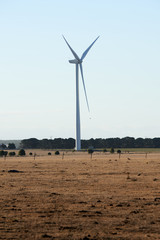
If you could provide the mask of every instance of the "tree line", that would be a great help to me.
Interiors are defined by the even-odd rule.
[[[94,139],[92,138],[88,140],[81,140],[81,148],[83,149],[87,149],[91,147],[95,149],[114,148],[160,148],[160,138],[139,138],[129,137],[126,137],[122,138],[105,138],[107,139],[98,138]],[[22,140],[20,144],[20,148],[29,149],[74,149],[75,145],[75,139],[71,138],[65,139],[61,138],[49,139],[44,139],[40,140],[35,138],[29,138],[31,139],[26,139]]]
[[[16,149],[16,147],[14,143],[10,143],[6,145],[7,144],[1,143],[0,145],[0,149],[3,150],[7,150],[5,149],[11,150]]]

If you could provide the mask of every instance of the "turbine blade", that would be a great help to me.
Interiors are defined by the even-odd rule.
[[[85,85],[83,74],[83,70],[81,62],[80,64],[80,68],[82,79],[84,89],[86,101],[88,109],[89,113],[90,111],[88,101],[86,90]]]
[[[85,51],[82,55],[81,60],[83,60],[87,54],[90,49],[100,36],[98,36],[94,41]]]
[[[80,59],[73,49],[71,47],[63,35],[62,35],[66,43],[70,49],[75,58],[79,61]]]

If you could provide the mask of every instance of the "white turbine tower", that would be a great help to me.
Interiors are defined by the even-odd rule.
[[[80,126],[80,115],[79,98],[79,66],[80,68],[81,74],[85,96],[88,109],[89,112],[89,106],[87,96],[85,85],[83,74],[83,70],[82,65],[83,60],[86,56],[88,52],[99,37],[99,36],[95,39],[93,43],[86,49],[80,59],[78,56],[75,52],[71,47],[67,41],[64,36],[63,37],[65,41],[75,58],[74,60],[69,60],[69,62],[76,65],[76,144],[75,149],[77,150],[81,150],[81,143]]]

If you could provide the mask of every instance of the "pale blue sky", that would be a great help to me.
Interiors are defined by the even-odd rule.
[[[160,57],[160,0],[83,0],[79,1],[67,0],[0,0],[0,73],[1,89],[0,100],[1,104],[0,115],[0,139],[20,139],[34,137],[38,138],[75,137],[75,67],[67,62],[73,57],[62,37],[62,33],[79,56],[99,34],[100,37],[88,54],[83,63],[85,81],[91,113],[88,113],[81,81],[80,78],[81,124],[81,134],[83,139],[133,136],[134,137],[153,137],[160,136],[160,113],[159,109],[160,97],[159,91],[160,87],[160,73],[159,69]]]

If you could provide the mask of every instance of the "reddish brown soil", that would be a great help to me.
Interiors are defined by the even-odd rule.
[[[26,239],[30,240],[34,239],[38,240],[43,239],[68,239],[82,240],[93,239],[97,240],[104,239],[126,239],[130,240],[160,239],[160,154],[148,154],[147,159],[145,158],[145,154],[122,154],[120,160],[117,154],[94,153],[92,158],[86,153],[68,153],[64,154],[64,160],[61,156],[46,156],[48,155],[37,156],[35,161],[33,157],[7,157],[6,160],[0,157],[0,239]],[[18,170],[13,172],[9,170]]]

